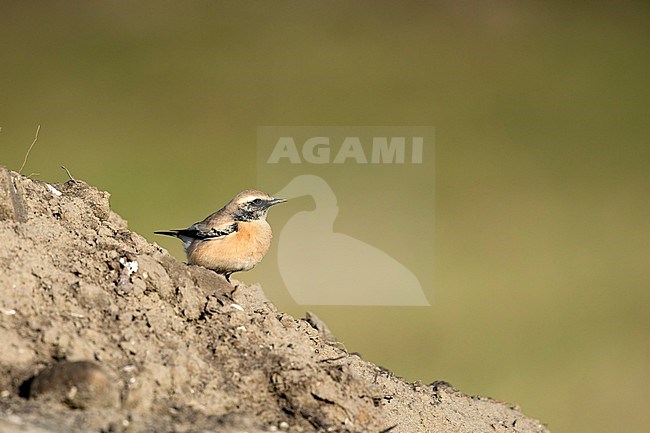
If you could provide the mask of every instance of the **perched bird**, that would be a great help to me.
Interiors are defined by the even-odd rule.
[[[231,273],[250,270],[262,260],[269,248],[272,236],[271,228],[266,219],[268,209],[272,206],[287,201],[281,198],[274,198],[264,192],[256,190],[245,190],[238,194],[224,207],[203,220],[192,225],[186,229],[153,232],[158,234],[176,237],[182,241],[188,259],[188,263],[202,266],[224,275],[229,283]]]

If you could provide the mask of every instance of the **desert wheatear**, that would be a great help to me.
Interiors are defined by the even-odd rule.
[[[153,233],[177,237],[182,241],[188,259],[188,263],[202,266],[224,275],[230,283],[230,275],[235,272],[250,270],[262,260],[269,248],[272,236],[271,228],[266,219],[268,209],[272,206],[287,201],[280,198],[274,198],[264,192],[256,190],[245,190],[238,194],[227,204],[221,209],[187,228],[180,230],[158,231]]]

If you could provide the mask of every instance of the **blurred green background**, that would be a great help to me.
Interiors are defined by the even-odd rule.
[[[184,259],[178,240],[153,237],[152,230],[186,226],[213,211],[239,190],[256,183],[256,134],[258,125],[431,125],[436,127],[435,285],[432,308],[311,307],[352,350],[410,380],[447,380],[465,392],[517,403],[527,415],[541,419],[554,432],[642,431],[650,424],[650,320],[650,235],[649,8],[645,2],[588,3],[508,2],[192,2],[1,2],[0,11],[0,163],[17,171],[40,123],[42,131],[22,173],[54,183],[68,179],[59,166],[66,165],[75,176],[112,193],[112,206],[139,232]],[[282,308],[301,318],[306,307],[293,304],[288,294],[265,285],[266,294]],[[274,264],[268,259],[255,271],[236,278],[264,283]]]

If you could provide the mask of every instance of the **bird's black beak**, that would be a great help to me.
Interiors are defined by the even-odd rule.
[[[283,203],[287,201],[286,199],[282,198],[273,198],[267,201],[266,200],[266,204],[267,208],[277,204]]]

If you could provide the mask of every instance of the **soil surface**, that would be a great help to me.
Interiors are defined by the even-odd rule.
[[[0,432],[250,432],[273,431],[306,432],[549,432],[539,421],[527,418],[513,406],[487,398],[466,396],[446,383],[408,383],[384,369],[345,351],[315,315],[302,321],[280,311],[264,297],[261,286],[246,286],[234,280],[232,285],[211,270],[178,262],[163,249],[128,230],[126,222],[109,208],[109,195],[80,181],[49,185],[0,168],[0,405]]]

